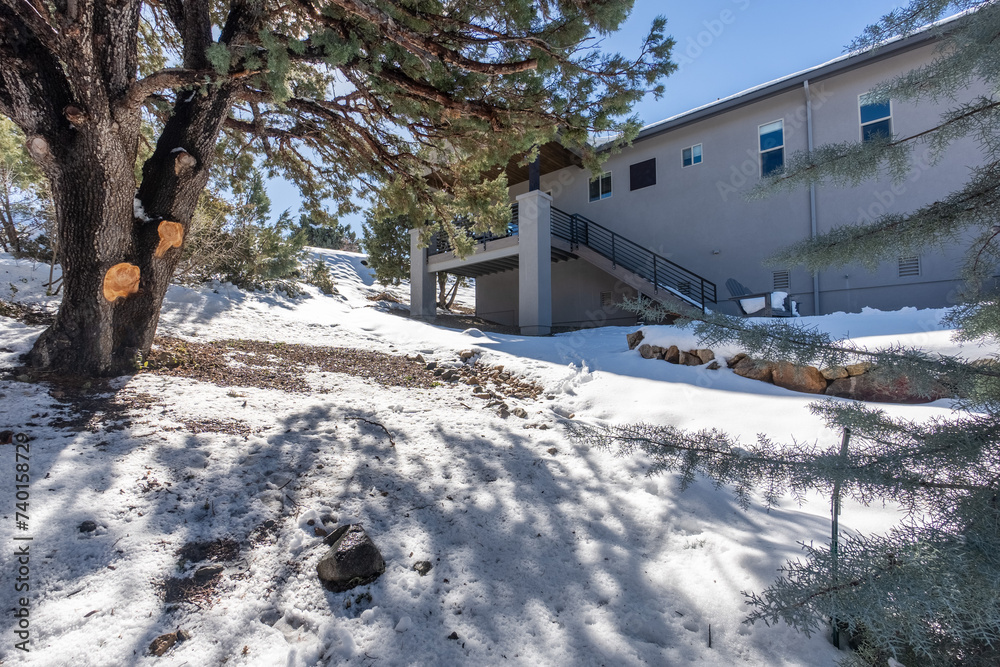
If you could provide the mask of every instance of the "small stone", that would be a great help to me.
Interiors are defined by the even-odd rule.
[[[833,367],[825,368],[820,371],[824,378],[830,381],[841,379],[849,377],[849,374],[846,368],[842,366],[837,366]]]
[[[638,351],[642,358],[647,359],[652,359],[656,357],[655,352],[652,345],[647,344],[643,344],[639,346]]]
[[[558,453],[558,449],[555,447],[551,447],[546,450],[550,455],[555,455]]]
[[[681,351],[679,354],[679,364],[687,366],[698,366],[702,363],[698,356],[689,352],[685,352]]]
[[[427,363],[426,362],[425,369],[429,371],[434,370],[437,368],[437,363],[432,361]]]
[[[540,430],[547,430],[551,427],[547,424],[542,424],[538,427],[539,429]]]
[[[707,367],[708,370],[717,370],[721,369],[721,366],[718,361],[712,361]]]
[[[447,370],[442,373],[440,377],[446,381],[452,382],[456,381],[460,378],[460,374],[455,370]]]
[[[700,359],[702,364],[704,364],[714,360],[715,356],[714,352],[710,349],[696,349],[691,352]]]
[[[787,362],[779,362],[772,371],[772,382],[776,385],[794,391],[817,394],[823,393],[827,388],[827,381],[818,369],[810,366],[798,365]]]
[[[319,526],[315,526],[313,529],[314,535],[318,537],[324,537],[328,535],[328,532],[323,528]]]
[[[95,521],[89,520],[85,520],[80,524],[79,528],[79,532],[84,533],[88,533],[96,531],[98,526]]]
[[[492,397],[491,394],[484,392],[480,392],[482,393],[474,393],[473,395],[474,397],[486,400],[490,399]]]
[[[161,657],[177,643],[181,641],[185,641],[191,638],[191,634],[179,628],[176,632],[167,633],[158,637],[152,641],[149,647],[149,653],[157,657]]]
[[[849,365],[844,367],[847,372],[849,377],[859,376],[869,372],[874,368],[874,364],[867,362],[858,363]]]
[[[513,408],[512,414],[515,416],[523,419],[528,417],[528,413],[525,409],[521,407]]]
[[[406,355],[407,362],[408,361],[420,363],[425,363],[424,357],[420,354]]]
[[[385,570],[385,562],[379,550],[360,524],[349,524],[338,528],[323,540],[332,547],[317,564],[317,573],[326,588],[334,592],[341,592],[375,581]]]
[[[223,572],[224,568],[221,564],[213,564],[198,568],[194,574],[194,578],[196,581],[203,582],[214,578]]]
[[[459,635],[455,632],[453,631],[447,638],[451,640],[457,640],[459,639]]]
[[[431,562],[427,561],[417,561],[412,567],[413,570],[417,572],[421,576],[425,576],[431,571],[432,567]]]
[[[30,376],[26,374],[21,374],[16,377],[17,381],[22,382],[29,382],[30,378]]]
[[[744,357],[740,362],[735,365],[733,369],[736,374],[749,379],[771,383],[775,364],[766,362],[758,362],[748,357]]]
[[[731,369],[748,356],[744,353],[739,353],[728,359],[727,363],[727,367]]]
[[[462,361],[467,361],[476,355],[474,351],[468,350],[460,352],[459,356]]]
[[[675,364],[679,364],[680,352],[679,348],[675,345],[672,345],[664,352],[663,359],[669,363]]]
[[[628,349],[631,350],[635,349],[641,342],[644,338],[644,334],[641,329],[637,331],[627,335]]]
[[[435,377],[441,377],[445,373],[445,369],[443,368],[438,367],[433,370],[433,373]]]

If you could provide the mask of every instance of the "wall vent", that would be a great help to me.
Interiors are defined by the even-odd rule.
[[[898,277],[907,277],[918,276],[921,274],[920,267],[920,258],[917,256],[913,256],[909,257],[900,257],[898,261]]]
[[[787,270],[773,271],[773,290],[788,290],[790,286],[790,272]]]
[[[601,308],[613,308],[615,305],[613,292],[609,291],[605,292],[600,292],[600,304]]]

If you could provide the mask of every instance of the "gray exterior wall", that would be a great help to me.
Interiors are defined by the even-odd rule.
[[[637,296],[635,290],[622,284],[611,276],[582,260],[571,260],[552,264],[552,307],[554,328],[584,328],[609,325],[630,325],[636,322],[635,315],[623,311],[615,305],[603,306],[601,302],[602,294],[610,293],[613,304],[620,303],[624,298]],[[518,271],[512,270],[476,278],[476,315],[487,320],[510,326],[518,326]]]
[[[784,119],[785,156],[807,149],[806,97],[802,85],[797,86],[710,117],[686,121],[682,118],[664,124],[665,130],[641,139],[606,162],[605,170],[612,172],[613,192],[611,198],[589,203],[587,171],[573,167],[542,176],[541,190],[552,192],[553,206],[569,213],[580,213],[718,284],[721,311],[736,313],[735,304],[726,302],[725,280],[734,277],[754,292],[773,289],[773,271],[787,267],[765,267],[761,262],[778,248],[809,237],[811,230],[809,190],[802,189],[748,202],[746,195],[759,181],[758,125]],[[885,178],[847,189],[825,184],[816,188],[817,227],[820,234],[840,225],[869,220],[885,212],[904,213],[941,198],[967,181],[970,167],[981,163],[981,152],[971,140],[954,143],[941,160],[931,166],[925,149],[918,147],[910,174],[900,185]],[[886,263],[873,273],[859,266],[846,266],[819,273],[820,312],[857,311],[866,306],[892,311],[904,306],[940,307],[954,304],[963,245],[942,250],[929,250],[920,257],[920,276],[899,277],[897,262]],[[860,140],[859,97],[878,83],[931,60],[934,46],[929,44],[833,74],[821,67],[811,82],[814,144]],[[893,133],[904,137],[933,127],[950,104],[892,102]],[[802,315],[816,314],[812,276],[802,269],[791,269],[789,291],[799,303]],[[656,185],[630,192],[629,165],[656,158]],[[592,289],[574,274],[553,270],[553,294]],[[484,288],[492,283],[486,278],[477,290],[484,318],[492,311],[516,309]],[[568,305],[553,319],[584,322],[588,306],[581,299],[553,299]],[[702,143],[703,163],[682,168],[682,149]],[[512,186],[511,199],[527,190],[527,182]]]

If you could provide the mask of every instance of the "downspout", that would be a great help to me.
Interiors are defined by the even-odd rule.
[[[811,97],[809,85],[809,80],[804,80],[804,90],[806,99],[807,149],[811,156],[814,149],[812,111]],[[810,211],[810,229],[811,239],[815,240],[818,235],[818,230],[816,206],[816,183],[811,183],[809,189]],[[821,315],[820,299],[819,276],[818,272],[813,272],[813,283],[814,315]]]

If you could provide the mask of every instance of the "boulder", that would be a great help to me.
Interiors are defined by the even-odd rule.
[[[922,395],[914,390],[911,381],[903,377],[898,377],[890,380],[878,377],[870,373],[835,380],[826,388],[826,394],[830,396],[876,402],[898,403],[913,404],[930,402],[948,396],[947,390],[942,385],[937,385],[930,390],[930,395]]]
[[[715,356],[714,352],[710,349],[697,349],[690,352],[700,359],[702,364],[704,364],[714,360]]]
[[[679,354],[679,359],[678,363],[682,365],[689,366],[698,366],[702,364],[702,363],[699,357],[689,352],[685,352],[681,351]]]
[[[655,358],[655,353],[652,345],[646,344],[641,344],[638,349],[640,355],[645,359],[651,359]]]
[[[328,590],[335,592],[342,592],[375,581],[385,570],[385,563],[382,555],[361,524],[351,524],[339,527],[323,541],[331,547],[318,563],[317,572],[320,579]]]
[[[853,364],[844,367],[849,377],[853,377],[862,375],[868,372],[874,368],[874,364],[867,362],[863,362],[859,363]]]
[[[668,362],[674,364],[679,364],[680,352],[679,347],[672,345],[664,352],[663,359]]]
[[[836,366],[834,367],[825,368],[820,371],[825,379],[831,381],[849,377],[849,374],[846,368],[842,366]]]
[[[635,349],[642,341],[644,338],[644,334],[642,330],[639,330],[627,335],[628,349],[631,350]]]
[[[748,355],[744,353],[739,353],[727,360],[727,367],[731,369],[735,367],[739,362],[747,358]]]
[[[809,366],[798,365],[787,362],[780,362],[774,366],[772,373],[772,382],[776,385],[794,391],[817,394],[823,393],[827,387],[827,380],[817,368]]]
[[[734,373],[746,378],[771,383],[775,364],[767,362],[759,362],[754,360],[749,357],[743,357],[733,368]]]
[[[475,356],[476,352],[469,350],[465,350],[460,352],[459,356],[462,361],[467,361],[471,359]]]

